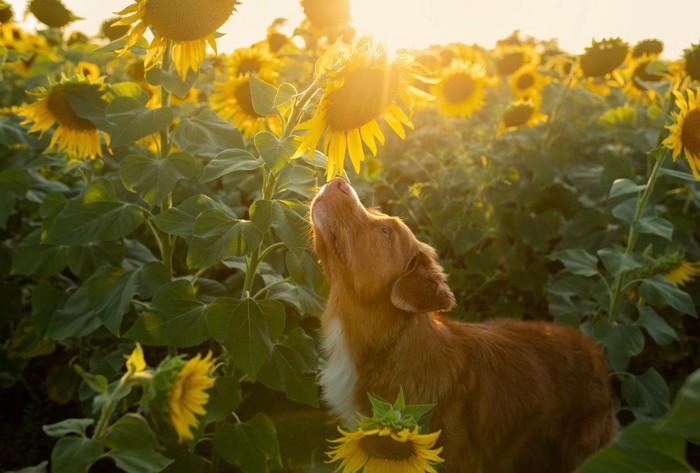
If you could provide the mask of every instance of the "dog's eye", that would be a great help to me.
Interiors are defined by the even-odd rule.
[[[381,225],[379,228],[383,235],[387,237],[388,238],[390,238],[392,234],[392,230],[389,227]]]

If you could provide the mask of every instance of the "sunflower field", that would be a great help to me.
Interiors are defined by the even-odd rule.
[[[0,406],[0,470],[21,472],[361,472],[364,464],[349,464],[343,453],[352,431],[334,448],[326,441],[338,436],[337,421],[325,411],[316,379],[323,364],[318,332],[327,286],[311,246],[308,205],[320,186],[338,174],[350,180],[365,204],[403,218],[419,239],[436,247],[459,305],[448,316],[473,323],[496,316],[559,322],[581,328],[605,349],[622,430],[614,442],[587,460],[579,472],[693,471],[700,468],[700,244],[700,44],[689,44],[681,58],[665,58],[662,41],[651,38],[632,45],[620,38],[595,38],[582,54],[570,54],[550,42],[514,33],[491,48],[455,43],[397,52],[353,32],[348,0],[301,0],[306,19],[289,35],[273,17],[266,37],[246,48],[217,52],[218,29],[236,14],[237,0],[124,0],[124,9],[105,21],[97,38],[71,29],[76,16],[58,0],[29,0],[26,10],[43,25],[34,32],[20,26],[10,5],[0,0]],[[425,446],[424,471],[451,471],[439,458],[434,434]],[[422,411],[399,398],[394,405],[373,398],[378,415]]]

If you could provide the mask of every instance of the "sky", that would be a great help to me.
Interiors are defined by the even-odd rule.
[[[516,29],[542,40],[558,38],[560,47],[571,54],[580,54],[595,38],[620,37],[632,45],[641,39],[654,38],[662,40],[666,46],[662,57],[673,60],[681,56],[683,49],[700,42],[700,0],[436,0],[350,0],[354,27],[361,33],[373,34],[393,48],[406,47],[423,47],[434,43],[445,44],[458,41],[468,44],[477,43],[488,48],[493,47],[497,39],[507,36]],[[242,0],[233,16],[218,30],[225,35],[217,41],[220,52],[231,52],[234,48],[247,46],[264,38],[269,24],[277,17],[288,18],[288,33],[303,19],[303,13],[299,0]],[[97,32],[102,21],[131,4],[134,0],[63,0],[64,4],[76,14],[86,19],[74,23],[72,28],[91,35]],[[13,6],[17,17],[21,18],[27,2],[23,0],[8,0]],[[33,17],[26,21],[27,27],[34,27]]]

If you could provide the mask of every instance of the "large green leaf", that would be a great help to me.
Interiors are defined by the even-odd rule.
[[[49,322],[46,333],[47,338],[57,340],[62,340],[71,337],[83,337],[88,335],[95,331],[101,324],[97,312],[93,310],[88,299],[87,285],[83,285],[69,297],[65,304],[61,309],[57,310]]]
[[[696,312],[695,303],[688,293],[683,291],[661,275],[656,275],[651,278],[645,279],[640,286],[640,293],[647,303],[662,305],[667,305],[685,314],[696,316]]]
[[[665,380],[655,369],[650,368],[643,374],[638,376],[627,373],[622,374],[622,394],[629,407],[637,418],[650,417],[659,417],[665,414],[670,409],[670,392]]]
[[[110,137],[111,135],[110,146],[115,147],[125,146],[149,135],[166,129],[174,119],[174,111],[168,107],[163,107],[155,109],[148,109],[137,100],[131,97],[117,97],[106,107],[106,118],[111,126]]]
[[[261,472],[268,472],[268,462],[279,462],[279,448],[275,426],[271,419],[264,414],[258,413],[247,421],[234,424],[221,424],[214,437],[214,447],[221,457],[229,463],[240,466],[242,471],[254,473]]]
[[[155,294],[149,309],[143,312],[131,328],[126,332],[124,336],[147,345],[175,345],[181,347],[188,347],[204,342],[209,336],[206,324],[207,306],[197,299],[195,289],[188,280],[177,280],[161,287]]]
[[[160,205],[173,189],[179,180],[192,178],[197,171],[197,166],[193,158],[190,154],[182,152],[176,152],[163,159],[157,159],[140,155],[129,155],[120,162],[120,173],[122,181],[127,189],[135,191],[147,202],[153,205]]]
[[[683,435],[687,438],[696,442],[700,441],[700,370],[696,370],[687,378],[674,401],[672,410],[660,424],[659,429],[665,431],[677,433]]]
[[[187,257],[188,266],[192,268],[202,268],[216,264],[228,257],[250,254],[254,249],[258,248],[262,240],[262,234],[252,222],[232,217],[218,209],[210,209],[200,213],[195,222],[192,239]]]
[[[602,344],[606,349],[607,358],[610,368],[617,371],[624,371],[628,364],[630,358],[639,354],[644,349],[644,336],[640,328],[636,326],[622,324],[615,322],[611,324],[605,320],[600,320],[593,327],[593,337]]]
[[[656,313],[656,311],[651,307],[647,305],[638,306],[639,317],[637,323],[647,331],[654,341],[660,345],[666,345],[678,339],[678,335],[672,326],[670,326],[666,320]]]
[[[200,213],[206,210],[217,208],[223,211],[227,210],[225,206],[205,195],[200,194],[190,197],[177,206],[169,209],[153,217],[153,221],[160,230],[170,234],[178,235],[188,241],[192,238],[195,222]]]
[[[148,422],[142,415],[135,413],[127,413],[110,425],[105,434],[105,444],[111,449],[150,449],[157,448],[159,444],[156,436]]]
[[[253,223],[264,233],[270,225],[274,230],[276,234],[294,254],[299,259],[309,245],[309,224],[304,216],[308,208],[297,201],[289,200],[257,200],[251,207],[250,212]]]
[[[261,131],[255,135],[254,142],[259,154],[273,174],[278,174],[289,161],[291,157],[296,151],[296,147],[292,136],[283,140],[279,140],[274,134],[266,131]]]
[[[586,277],[594,276],[598,274],[597,263],[597,258],[583,249],[567,249],[554,252],[547,257],[548,259],[561,261],[568,270],[573,274]]]
[[[209,398],[206,407],[206,416],[205,424],[211,422],[220,421],[231,415],[234,410],[237,409],[242,399],[241,385],[237,378],[229,376],[221,376],[216,378],[216,384],[208,390]]]
[[[240,132],[228,122],[222,119],[208,108],[202,108],[194,116],[182,118],[173,135],[174,143],[181,149],[194,155],[213,157],[222,151],[234,148],[244,148],[243,138]]]
[[[667,220],[656,216],[650,216],[648,217],[643,217],[639,220],[633,223],[634,228],[641,233],[646,234],[651,234],[659,236],[667,240],[672,240],[673,232],[673,224]]]
[[[318,358],[313,339],[306,334],[303,329],[297,327],[283,340],[275,344],[270,356],[261,369],[258,375],[258,381],[273,389],[284,392],[290,400],[318,407],[318,386],[317,382],[318,368]]]
[[[693,471],[685,459],[685,443],[682,436],[661,431],[656,428],[656,422],[651,419],[644,419],[635,422],[624,429],[621,433],[612,443],[593,455],[578,469],[576,473],[657,473],[661,472],[674,473],[689,472]]]
[[[146,71],[145,78],[147,82],[155,86],[161,86],[177,96],[182,98],[186,97],[189,91],[198,77],[198,73],[191,69],[188,69],[185,79],[183,80],[180,75],[174,68],[167,71],[161,68],[156,67]]]
[[[137,205],[115,202],[94,202],[86,203],[70,200],[57,217],[53,225],[50,229],[44,241],[49,244],[66,245],[81,245],[87,243],[118,239],[126,236],[140,226],[143,219],[143,212]]]
[[[51,469],[52,473],[86,473],[92,464],[98,460],[102,454],[103,448],[99,442],[86,438],[69,436],[59,439],[52,450],[51,459]]]
[[[250,171],[259,168],[263,165],[263,161],[255,157],[247,151],[243,149],[234,148],[218,153],[215,158],[208,163],[203,172],[200,181],[204,183],[208,182],[232,173]]]
[[[597,253],[606,269],[615,277],[631,270],[640,268],[645,265],[645,258],[641,255],[634,253],[625,253],[624,249],[616,248],[602,248]]]
[[[284,306],[279,301],[265,300],[220,298],[210,304],[207,320],[207,325],[212,336],[227,347],[229,355],[238,366],[249,376],[254,379],[260,369],[272,351],[274,343],[282,333],[285,323],[285,313]]]
[[[619,179],[616,179],[613,183],[609,194],[609,198],[613,198],[631,194],[637,194],[645,189],[647,185],[639,185],[628,179],[623,178]]]
[[[162,471],[174,461],[151,449],[136,449],[114,450],[109,452],[106,456],[113,459],[117,467],[122,471],[129,473],[157,473]]]
[[[250,90],[253,108],[258,115],[265,116],[273,115],[276,113],[275,102],[275,98],[277,95],[277,88],[274,86],[259,78],[254,74],[249,75]]]
[[[110,129],[110,125],[106,118],[106,110],[108,104],[104,97],[106,93],[98,83],[93,85],[85,85],[75,88],[64,88],[61,93],[68,101],[74,112],[80,117],[89,120],[98,128],[106,131]]]
[[[44,425],[42,429],[46,435],[59,438],[71,434],[75,434],[83,437],[87,436],[86,432],[88,427],[94,424],[94,419],[88,418],[69,418],[50,425]]]
[[[0,228],[4,228],[6,223],[7,219],[14,209],[17,199],[24,197],[28,189],[28,180],[26,175],[22,170],[15,168],[9,168],[0,171]]]
[[[11,273],[17,275],[51,276],[57,274],[66,267],[68,258],[69,248],[62,246],[39,243],[41,231],[37,230],[26,237],[14,251],[13,255]]]

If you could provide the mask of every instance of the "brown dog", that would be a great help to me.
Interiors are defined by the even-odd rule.
[[[476,473],[569,472],[575,469],[585,458],[609,441],[618,428],[612,408],[607,369],[599,346],[576,329],[556,324],[499,319],[483,323],[461,323],[443,318],[439,313],[451,309],[455,302],[433,248],[417,240],[407,226],[397,218],[366,210],[349,184],[338,177],[320,190],[311,207],[315,248],[330,284],[330,295],[322,320],[324,347],[327,364],[320,377],[325,399],[335,413],[351,424],[357,412],[368,414],[367,392],[392,400],[402,385],[408,403],[435,403],[430,430],[439,430],[447,471]]]

